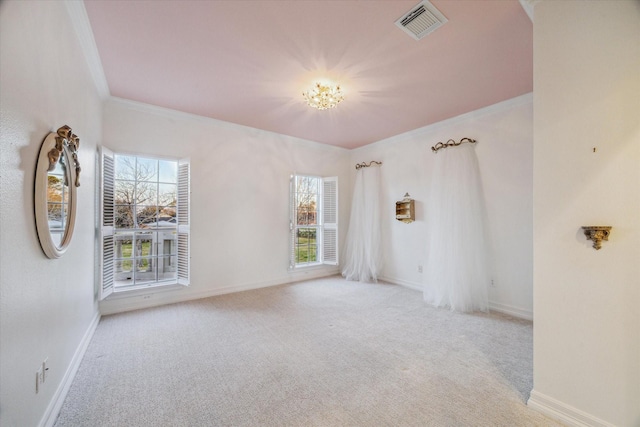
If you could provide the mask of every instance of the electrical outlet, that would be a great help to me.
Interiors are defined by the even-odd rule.
[[[419,273],[422,273],[423,271],[423,267],[422,265],[418,265],[417,269]]]

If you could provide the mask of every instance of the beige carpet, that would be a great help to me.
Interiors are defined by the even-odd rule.
[[[419,292],[389,284],[363,284],[332,277],[103,317],[90,344],[55,425],[61,426],[554,426],[559,425],[526,407],[525,403],[532,386],[532,323],[496,314],[461,314],[426,306]]]

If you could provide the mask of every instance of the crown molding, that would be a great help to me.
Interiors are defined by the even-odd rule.
[[[355,152],[361,149],[371,148],[378,144],[385,144],[390,142],[401,141],[409,138],[413,138],[463,123],[467,121],[487,114],[491,114],[504,111],[508,111],[517,106],[531,104],[533,103],[533,92],[528,93],[475,110],[419,128],[380,140],[374,142],[363,146],[351,149]]]
[[[534,21],[534,8],[535,4],[540,2],[542,0],[519,0],[519,2],[526,13],[532,22]]]
[[[65,0],[64,3],[68,12],[79,43],[99,96],[103,99],[107,99],[110,95],[109,88],[99,54],[85,6],[83,1],[75,0]]]
[[[290,135],[282,134],[276,132],[225,121],[218,119],[158,106],[141,102],[113,96],[109,96],[105,101],[106,108],[113,106],[169,119],[196,122],[214,126],[222,128],[262,135],[268,137],[270,136],[280,138],[311,146],[327,148],[331,149],[348,151],[351,150],[343,147],[319,142]]]

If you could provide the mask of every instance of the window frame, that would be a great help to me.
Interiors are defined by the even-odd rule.
[[[289,270],[294,270],[324,265],[338,265],[338,177],[321,177],[316,175],[293,173],[290,177],[290,212],[289,225],[290,231]],[[298,178],[312,178],[317,180],[317,205],[315,213],[316,217],[315,224],[298,224],[298,194],[296,183]],[[316,260],[311,262],[296,262],[296,241],[298,229],[312,228],[316,230]]]
[[[121,152],[116,153],[105,147],[100,148],[100,162],[99,223],[98,229],[100,238],[99,251],[100,301],[114,293],[125,293],[175,285],[189,285],[190,279],[190,252],[189,248],[190,240],[190,165],[188,159],[179,159],[150,155]],[[177,167],[176,198],[176,228],[169,229],[176,234],[175,245],[176,277],[165,280],[159,280],[156,274],[155,280],[138,284],[134,283],[125,287],[116,287],[114,245],[116,237],[116,233],[123,230],[117,228],[115,223],[116,215],[115,195],[116,185],[115,155],[135,157],[136,162],[140,159],[169,160],[176,163]],[[126,230],[134,234],[146,231],[134,223],[131,228]],[[164,229],[155,227],[152,232],[156,239]],[[149,259],[155,259],[157,264],[160,254]],[[155,184],[161,185],[159,176]]]

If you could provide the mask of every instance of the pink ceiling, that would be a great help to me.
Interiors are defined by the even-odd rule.
[[[434,4],[450,21],[421,40],[415,41],[393,24],[420,0],[360,1],[101,1],[86,0],[85,4],[103,65],[111,95],[328,144],[354,148],[446,119],[532,91],[532,24],[517,0],[431,0]],[[346,100],[334,109],[322,111],[309,108],[300,94],[319,80],[338,81],[344,90]]]

